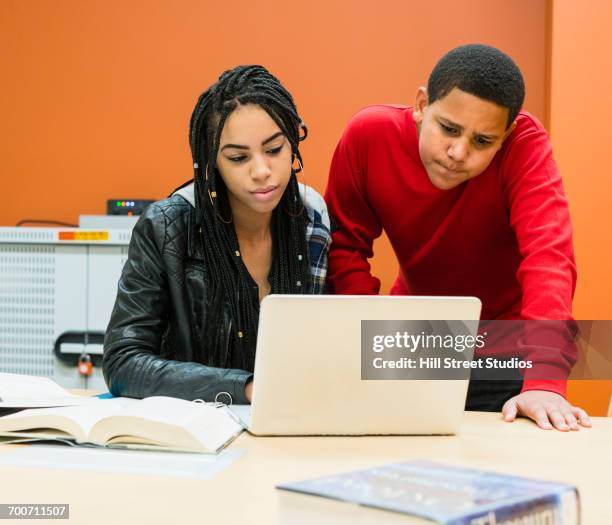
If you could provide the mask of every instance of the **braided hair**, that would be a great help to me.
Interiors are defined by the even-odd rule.
[[[272,260],[270,275],[271,293],[290,294],[312,293],[313,285],[308,259],[308,245],[306,239],[307,215],[300,195],[296,175],[302,168],[302,159],[297,145],[307,137],[307,129],[298,114],[292,97],[276,78],[260,65],[243,65],[224,72],[215,83],[200,96],[191,117],[189,139],[194,164],[195,198],[197,221],[209,278],[209,293],[212,300],[211,305],[218,316],[225,301],[229,302],[232,322],[229,351],[223,360],[222,348],[208,348],[206,361],[216,366],[235,367],[253,370],[259,311],[259,301],[250,276],[241,258],[225,184],[219,173],[216,162],[222,130],[229,115],[240,105],[254,104],[265,110],[279,127],[291,145],[292,161],[298,160],[299,169],[291,168],[290,180],[271,218]]]

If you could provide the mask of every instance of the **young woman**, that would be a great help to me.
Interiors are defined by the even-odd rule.
[[[268,294],[314,294],[323,292],[330,239],[329,221],[323,198],[312,189],[298,184],[296,175],[303,167],[298,145],[308,135],[289,92],[262,66],[241,66],[223,73],[217,82],[200,96],[190,121],[190,143],[195,177],[170,197],[149,207],[134,228],[127,261],[119,283],[117,299],[106,334],[103,367],[110,392],[116,396],[139,397],[164,395],[188,399],[220,400],[241,404],[250,402],[260,301]]]

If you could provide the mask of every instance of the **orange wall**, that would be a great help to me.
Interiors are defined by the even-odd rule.
[[[138,0],[105,2],[101,0],[1,0],[0,5],[0,70],[3,78],[0,100],[0,169],[4,199],[0,212],[0,225],[12,225],[22,218],[50,218],[74,222],[80,213],[104,213],[107,197],[160,198],[192,175],[187,137],[189,116],[198,95],[226,68],[242,63],[262,63],[281,78],[294,95],[311,135],[304,145],[307,181],[323,191],[332,151],[348,118],[360,107],[375,102],[410,103],[437,58],[451,47],[476,40],[502,47],[514,56],[524,71],[530,89],[526,106],[537,115],[543,115],[545,0],[494,1],[488,0],[441,0],[431,3],[398,0],[373,3],[316,0],[301,3],[273,0],[264,4],[241,0],[229,3],[195,0]],[[391,257],[380,257],[378,266],[388,287],[395,263]]]
[[[574,306],[575,317],[581,319],[612,319],[612,280],[609,275],[612,268],[612,169],[607,158],[612,142],[612,96],[612,71],[609,66],[612,37],[609,26],[612,19],[612,3],[608,0],[591,0],[578,10],[575,2],[567,0],[554,0],[552,14],[552,45],[551,68],[550,129],[555,155],[563,176],[575,232],[574,241],[579,274]],[[604,416],[612,391],[612,381],[585,382],[576,380],[570,384],[569,394],[572,400],[589,408],[592,412]]]

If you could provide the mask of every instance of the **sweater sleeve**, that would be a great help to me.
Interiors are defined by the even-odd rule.
[[[552,148],[547,133],[537,121],[523,115],[521,122],[511,136],[502,161],[501,174],[505,192],[511,226],[515,232],[522,261],[516,273],[523,293],[521,317],[526,320],[572,320],[572,300],[576,283],[576,270],[572,242],[572,231],[567,202],[558,170],[552,155]],[[542,328],[547,332],[545,345],[527,343],[526,357],[533,360],[536,365],[532,380],[526,372],[523,390],[547,390],[566,396],[566,380],[548,380],[547,378],[567,377],[577,357],[576,347],[571,341],[571,330],[558,330],[553,333],[548,328]],[[556,326],[567,326],[564,322]]]
[[[368,259],[373,256],[372,242],[382,234],[382,226],[368,200],[366,188],[367,166],[363,160],[367,155],[364,137],[364,126],[367,122],[363,111],[351,119],[333,154],[325,197],[331,218],[332,230],[332,244],[329,256],[329,282],[332,292],[339,294],[379,294],[380,280],[369,273],[371,269]]]

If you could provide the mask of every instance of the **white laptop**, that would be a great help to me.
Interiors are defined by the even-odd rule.
[[[320,295],[316,296],[285,295],[269,295],[261,303],[255,365],[252,405],[231,407],[250,433],[257,435],[412,435],[453,434],[457,432],[463,414],[469,379],[437,380],[420,379],[362,380],[361,343],[362,320],[447,320],[474,321],[469,331],[475,336],[481,309],[481,302],[475,297],[351,296]]]

